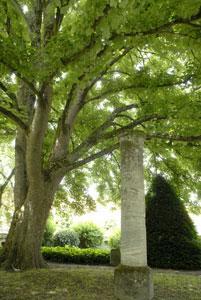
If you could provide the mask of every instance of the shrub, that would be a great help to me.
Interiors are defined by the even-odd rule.
[[[63,263],[88,264],[91,265],[109,265],[110,261],[110,251],[101,249],[82,249],[73,247],[69,247],[65,246],[67,247],[43,247],[42,250],[42,254],[45,259],[52,262]]]
[[[64,246],[66,245],[73,246],[77,247],[78,246],[80,241],[79,240],[78,234],[73,230],[71,229],[65,229],[67,230],[63,230],[56,233],[53,239],[53,242],[54,246]]]
[[[146,197],[146,203],[147,207],[146,216],[147,238],[148,264],[153,267],[179,269],[201,269],[201,249],[197,234],[194,225],[189,216],[183,204],[176,194],[174,190],[168,182],[161,176],[157,176],[153,181],[152,186]]]
[[[116,230],[109,238],[108,243],[111,249],[116,249],[120,248],[120,241],[121,235],[120,230]]]
[[[56,225],[52,217],[49,217],[47,220],[44,232],[43,238],[42,245],[47,246],[51,246],[53,242],[53,236],[56,229]]]
[[[78,234],[80,242],[79,245],[80,248],[94,248],[101,245],[103,241],[103,233],[100,228],[96,225],[90,222],[85,222],[87,223],[82,223],[78,224],[73,227],[74,229]]]

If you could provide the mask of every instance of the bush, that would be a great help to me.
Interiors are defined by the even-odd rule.
[[[121,234],[120,230],[116,230],[110,237],[108,241],[108,243],[111,249],[119,249],[120,247],[120,242]]]
[[[153,184],[146,197],[147,210],[146,213],[147,243],[148,259],[148,263],[151,267],[194,270],[192,269],[201,269],[201,248],[195,228],[181,200],[180,200],[171,186],[162,176],[158,176],[153,180]]]
[[[43,238],[42,245],[47,246],[52,246],[53,242],[53,236],[56,229],[56,223],[55,225],[54,221],[52,217],[49,217],[47,220],[44,232]]]
[[[79,244],[80,243],[79,238],[77,233],[71,229],[67,229],[67,230],[60,231],[56,233],[53,239],[53,242],[54,246],[64,246],[66,245],[73,246],[77,247]]]
[[[110,261],[110,251],[106,250],[98,249],[84,249],[68,247],[43,247],[42,250],[42,254],[45,259],[52,262],[61,263],[70,263],[79,264],[98,265],[109,265]]]
[[[73,228],[78,234],[80,242],[79,245],[80,248],[94,248],[101,245],[103,241],[103,233],[100,228],[96,225],[90,222],[85,222],[87,223],[81,223],[74,226]]]

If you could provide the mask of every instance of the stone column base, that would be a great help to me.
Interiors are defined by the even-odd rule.
[[[119,247],[118,249],[111,249],[110,258],[110,264],[111,266],[115,266],[115,267],[119,265],[121,261],[121,255]]]
[[[151,273],[151,269],[148,267],[133,267],[121,265],[119,265],[115,270],[114,276],[115,286],[115,297],[119,300],[151,300],[153,297],[153,285]]]

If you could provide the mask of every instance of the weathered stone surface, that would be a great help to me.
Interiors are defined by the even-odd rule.
[[[115,281],[115,297],[119,300],[151,300],[153,297],[153,288],[151,271],[149,267],[131,267],[120,265],[115,269],[114,279]]]
[[[110,265],[113,266],[117,266],[119,265],[121,260],[121,255],[119,247],[118,249],[111,249],[110,258]]]
[[[147,264],[146,232],[145,223],[145,208],[144,185],[143,155],[144,138],[140,132],[133,132],[127,135],[121,136],[120,140],[121,156],[121,247],[120,245],[121,253],[121,261],[122,265],[133,266],[146,266]]]
[[[151,300],[153,297],[153,287],[152,283],[151,272],[147,265],[146,229],[145,224],[145,208],[144,185],[143,154],[143,150],[144,138],[140,132],[133,132],[131,133],[120,137],[121,157],[121,208],[121,244],[120,248],[121,252],[121,265],[115,269],[115,295],[118,300]]]

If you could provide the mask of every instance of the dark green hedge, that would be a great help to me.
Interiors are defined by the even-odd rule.
[[[42,247],[42,254],[45,259],[52,262],[61,263],[85,264],[90,265],[109,265],[110,263],[110,251],[108,250],[96,249],[83,249],[72,247]]]
[[[193,223],[190,218],[182,202],[169,182],[165,180],[162,176],[158,175],[154,179],[151,187],[146,197],[146,217],[147,239],[148,261],[149,266],[160,268],[183,269],[190,270],[201,269],[201,245]]]

